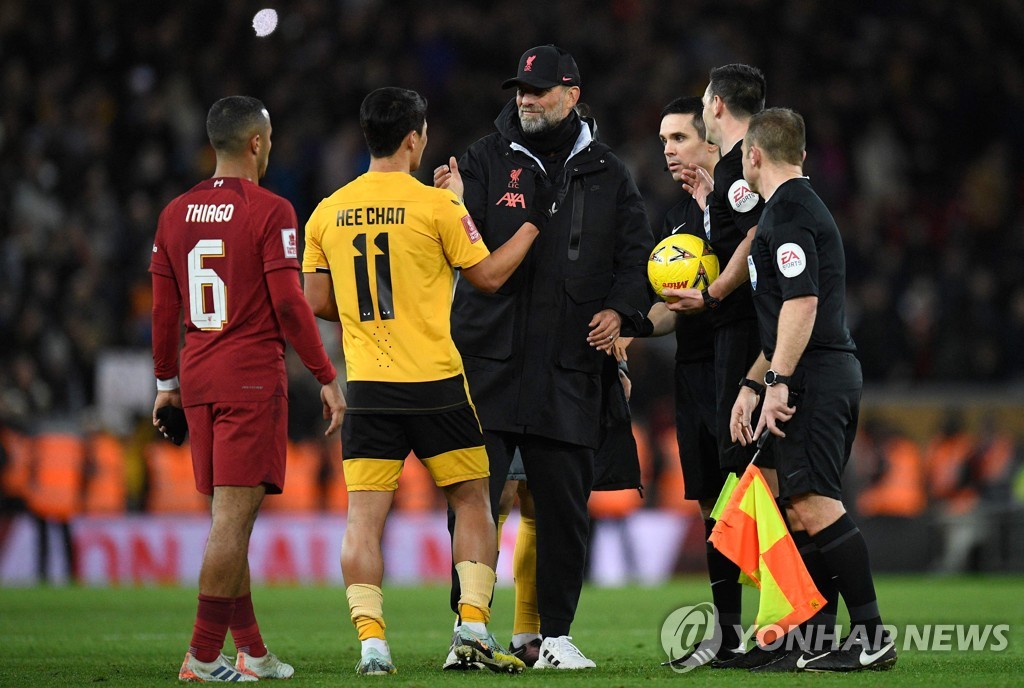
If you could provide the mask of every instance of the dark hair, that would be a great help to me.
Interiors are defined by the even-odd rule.
[[[755,67],[743,64],[730,64],[714,68],[710,72],[710,91],[712,96],[718,95],[725,103],[731,113],[739,118],[748,117],[763,110],[765,105],[766,83],[763,73]]]
[[[802,116],[793,110],[785,108],[770,108],[752,116],[744,139],[748,146],[757,145],[770,160],[790,164],[802,165],[804,152],[806,147],[805,124]]]
[[[228,96],[215,102],[209,111],[206,123],[208,138],[215,151],[236,154],[241,152],[249,138],[269,125],[269,115],[263,103],[254,97],[244,96]]]
[[[701,98],[693,96],[690,97],[680,97],[675,99],[665,106],[661,113],[662,120],[666,115],[679,114],[686,115],[688,114],[693,116],[693,125],[701,139],[707,141],[706,130],[706,126],[703,119],[703,103]]]
[[[411,131],[422,133],[426,117],[427,103],[426,99],[415,91],[394,87],[384,87],[371,92],[363,101],[360,108],[360,124],[371,155],[376,158],[389,157],[396,152],[404,139]]]

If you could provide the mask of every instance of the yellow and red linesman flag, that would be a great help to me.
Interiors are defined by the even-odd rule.
[[[756,619],[758,644],[767,646],[783,634],[814,616],[826,601],[814,585],[763,475],[752,462],[737,483],[726,483],[723,498],[732,486],[732,492],[720,513],[709,540],[725,556],[738,565],[742,573],[741,581],[760,589],[759,609]]]

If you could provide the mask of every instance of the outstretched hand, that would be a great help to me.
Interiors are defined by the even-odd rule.
[[[558,211],[558,197],[559,187],[544,176],[536,175],[535,180],[534,191],[529,200],[526,220],[536,226],[538,230],[543,231],[548,222]]]
[[[683,180],[682,188],[693,196],[700,206],[702,210],[706,208],[706,201],[707,197],[714,189],[714,182],[713,178],[707,170],[692,162],[688,167],[680,172]]]
[[[450,189],[462,200],[464,193],[464,185],[455,156],[451,156],[449,160],[448,164],[437,167],[434,171],[433,181],[435,188]]]

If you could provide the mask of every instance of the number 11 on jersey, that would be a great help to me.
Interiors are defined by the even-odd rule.
[[[374,263],[376,278],[377,304],[381,321],[395,319],[393,300],[388,232],[381,232],[374,237],[373,244],[381,252],[374,256]],[[365,321],[375,320],[373,297],[370,286],[367,247],[367,234],[359,233],[353,239],[353,245],[358,253],[354,258],[356,288],[360,320]]]

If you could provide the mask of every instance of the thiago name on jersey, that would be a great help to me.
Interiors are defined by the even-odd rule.
[[[366,207],[364,208],[348,208],[337,211],[337,217],[336,226],[373,225],[405,224],[405,207]]]
[[[229,222],[233,216],[234,208],[234,204],[188,204],[186,208],[185,222]]]

